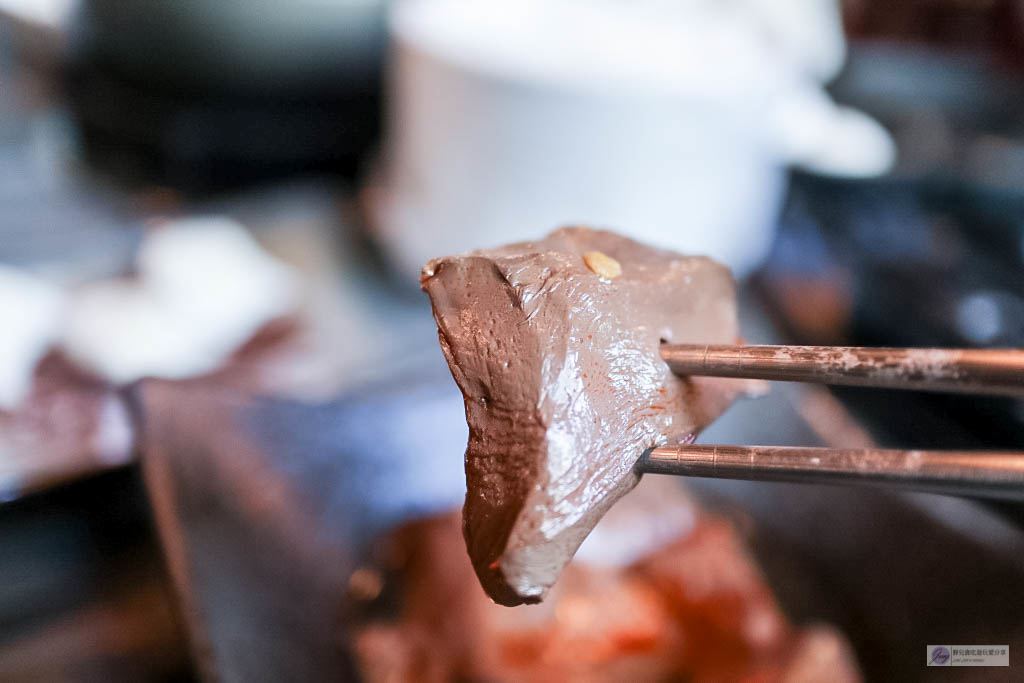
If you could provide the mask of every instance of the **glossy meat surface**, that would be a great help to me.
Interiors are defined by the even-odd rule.
[[[657,351],[662,340],[681,343],[734,343],[738,334],[734,285],[728,269],[710,260],[651,248],[612,233],[581,228],[562,228],[543,240],[437,259],[424,267],[423,288],[430,296],[442,346],[455,379],[464,395],[470,434],[466,455],[467,493],[463,530],[471,559],[484,588],[495,601],[507,605],[540,601],[600,517],[639,481],[633,467],[644,448],[691,438],[729,406],[743,382],[703,378],[684,380],[673,376]]]

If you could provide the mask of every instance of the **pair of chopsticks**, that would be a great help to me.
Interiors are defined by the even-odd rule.
[[[1024,501],[1024,452],[813,448],[760,446],[681,445],[651,448],[642,455],[637,466],[643,472],[733,479],[875,485],[957,495]],[[1024,349],[984,350],[785,346],[662,345],[661,356],[678,376],[706,376],[791,381],[883,388],[1024,397]]]

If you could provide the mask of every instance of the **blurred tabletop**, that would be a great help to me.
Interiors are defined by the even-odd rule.
[[[161,186],[124,187],[92,171],[82,160],[76,129],[51,73],[30,69],[12,57],[0,23],[0,263],[37,264],[82,278],[121,272],[129,265],[149,215],[201,212],[228,214],[249,227],[265,247],[323,283],[315,337],[337,350],[326,362],[288,366],[313,393],[285,396],[275,420],[324,414],[311,405],[442,362],[429,310],[413,283],[390,276],[363,233],[351,187],[335,179],[306,179],[198,201]],[[155,535],[150,502],[136,463],[129,463],[0,505],[0,681],[192,681],[196,676],[180,606]],[[858,190],[809,178],[799,179],[790,195],[771,266],[744,287],[741,312],[745,337],[750,343],[802,342],[919,343],[910,333],[926,331],[929,339],[964,345],[970,340],[923,325],[894,325],[927,308],[899,300],[895,293],[909,290],[897,267],[912,262],[918,291],[936,290],[934,272],[907,259],[924,242],[979,259],[968,230],[959,242],[955,221],[971,217],[969,200],[925,212],[903,185],[860,185]],[[809,515],[841,504],[847,511],[863,509],[864,500],[884,511],[892,500],[820,488],[768,488],[724,481],[700,488],[775,524],[754,548],[787,608],[796,616],[858,619],[863,632],[850,634],[868,673],[897,668],[912,677],[917,669],[883,646],[885,636],[921,623],[908,620],[876,621],[868,608],[893,595],[881,574],[865,584],[866,598],[847,587],[846,602],[823,615],[787,577],[799,576],[770,543],[785,540],[808,559],[831,551],[831,561],[817,578],[821,595],[834,590],[855,540],[865,549],[871,532],[887,531],[877,519],[817,517],[816,537],[784,539]],[[919,435],[974,447],[994,438],[1016,443],[1024,413],[1019,406],[998,404],[961,429],[948,415],[971,416],[965,408],[920,397],[863,401],[864,393],[850,392],[850,405],[874,409],[882,437],[864,428],[853,410],[829,391],[780,384],[767,398],[740,404],[710,429],[703,440],[736,443],[855,446]],[[908,528],[920,533],[918,562],[904,562],[898,579],[912,585],[922,562],[941,561],[943,552],[964,547],[1019,549],[1020,529],[994,523],[964,500],[921,497],[900,500],[915,505]],[[990,266],[991,282],[968,282],[945,298],[960,303],[982,294],[1012,313],[1022,300],[1019,280],[1005,284],[994,276],[1020,272],[1020,232],[1005,239],[1017,247],[1011,266]],[[988,576],[1004,583],[986,587],[983,573],[950,572],[956,588],[985,592],[985,608],[996,612],[1004,584],[1019,578],[1021,566],[999,556]],[[943,519],[943,543],[926,552],[931,519]],[[924,238],[907,246],[914,234],[888,229],[896,224],[917,226]],[[1008,326],[996,340],[1019,343],[1020,329]],[[992,638],[1021,637],[1000,621]],[[927,615],[955,635],[952,616]],[[889,533],[884,554],[899,555],[898,538]],[[967,547],[958,540],[983,530],[990,535]],[[918,606],[931,604],[919,589],[908,593]],[[850,228],[822,238],[820,225]],[[321,439],[337,433],[320,419]],[[170,386],[164,396],[189,395]],[[1013,216],[1024,215],[1015,194]],[[990,426],[995,415],[1007,436]],[[798,310],[787,312],[787,299],[799,303]],[[854,262],[858,253],[878,257]],[[898,614],[920,616],[908,608]]]

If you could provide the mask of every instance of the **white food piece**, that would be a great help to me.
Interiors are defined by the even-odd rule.
[[[0,410],[11,410],[17,407],[30,391],[35,366],[54,342],[59,332],[64,306],[64,296],[57,286],[16,267],[0,265],[0,319],[3,323],[3,330],[0,334]]]
[[[138,276],[135,280],[107,281],[85,286],[74,294],[72,309],[63,343],[66,352],[75,362],[115,383],[128,383],[144,377],[183,378],[214,370],[266,323],[291,311],[296,303],[297,288],[295,275],[283,264],[267,254],[242,226],[226,218],[200,218],[180,221],[154,230],[141,245],[138,261]]]

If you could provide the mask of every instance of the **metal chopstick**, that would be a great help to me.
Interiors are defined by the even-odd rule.
[[[694,375],[822,383],[827,384],[993,395],[1024,396],[1024,349],[1001,349],[983,350],[961,349],[881,348],[813,346],[699,345],[662,344],[661,354],[674,373],[683,376]]]
[[[918,491],[1018,501],[1024,501],[1024,452],[1002,451],[961,451],[853,449],[759,446],[681,445],[652,448],[644,452],[637,464],[639,472],[760,481],[783,481],[885,486]]]

